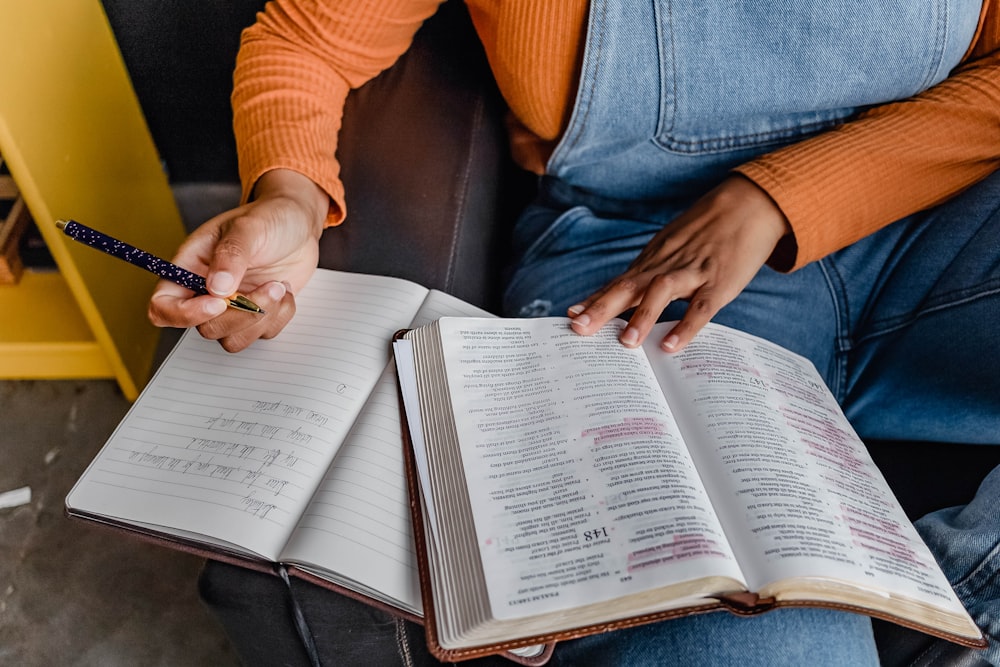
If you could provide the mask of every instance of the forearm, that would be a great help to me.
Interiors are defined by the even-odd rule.
[[[245,37],[238,57],[232,100],[243,204],[250,200],[261,177],[274,169],[287,169],[303,174],[328,193],[331,201],[329,223],[342,221],[344,195],[339,176],[339,166],[334,156],[344,102],[348,91],[347,83],[331,70],[282,46]]]
[[[961,67],[951,78],[911,99],[874,108],[855,120],[826,133],[754,160],[737,170],[763,188],[784,212],[793,230],[798,252],[787,263],[774,267],[789,271],[838,250],[898,219],[944,201],[996,170],[1000,163],[1000,53],[995,53]]]
[[[304,218],[310,225],[313,230],[313,235],[317,241],[325,228],[331,205],[327,192],[307,176],[296,171],[278,168],[265,172],[256,182],[252,196],[254,200],[283,198],[294,202],[304,214]]]
[[[419,25],[436,10],[440,0],[370,0],[328,1],[308,6],[300,0],[280,0],[269,4],[256,23],[244,32],[235,70],[232,103],[244,201],[248,200],[260,176],[273,169],[289,169],[307,176],[330,196],[328,224],[340,223],[347,211],[335,153],[345,101],[350,90],[361,85],[391,65],[408,47]]]

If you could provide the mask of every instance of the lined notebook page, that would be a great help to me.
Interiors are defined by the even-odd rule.
[[[193,330],[187,332],[67,498],[68,509],[138,523],[166,531],[205,536],[207,542],[230,545],[274,561],[389,361],[389,341],[396,330],[408,326],[428,291],[417,285],[396,279],[319,270],[297,298],[297,314],[281,334],[272,340],[260,340],[238,354],[227,354],[217,342],[204,340]]]
[[[328,571],[320,574],[401,608],[419,613],[421,609],[419,583],[403,465],[401,423],[394,365],[389,365],[320,488],[292,537],[281,559],[288,562],[321,564]],[[410,326],[417,327],[444,316],[490,317],[489,313],[443,293],[432,291]]]

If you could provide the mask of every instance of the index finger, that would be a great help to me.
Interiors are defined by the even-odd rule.
[[[574,331],[582,335],[591,335],[595,333],[609,321],[631,307],[635,306],[640,300],[644,287],[632,278],[622,276],[599,292],[583,302],[568,309],[568,313],[571,318],[571,326]]]
[[[692,296],[683,317],[666,335],[660,343],[660,347],[667,352],[677,352],[684,348],[707,323],[714,317],[726,302],[717,300],[714,290],[708,287],[703,287]]]

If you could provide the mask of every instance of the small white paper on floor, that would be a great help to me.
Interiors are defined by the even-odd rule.
[[[31,499],[31,488],[26,486],[18,489],[0,493],[0,509],[16,507],[30,503]]]

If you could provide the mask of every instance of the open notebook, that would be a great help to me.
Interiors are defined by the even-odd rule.
[[[488,315],[483,311],[448,295],[403,280],[320,270],[297,299],[298,313],[278,338],[259,341],[239,354],[230,354],[192,329],[186,333],[66,499],[67,513],[168,541],[213,557],[267,570],[281,562],[417,617],[421,608],[402,459],[398,399],[389,341],[396,330],[428,322],[446,314]]]

